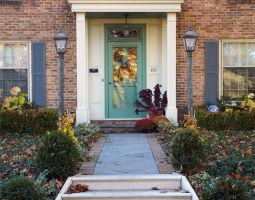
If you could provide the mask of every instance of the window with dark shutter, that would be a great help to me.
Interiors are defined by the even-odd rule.
[[[219,96],[219,92],[218,88],[219,84],[219,60],[218,56],[219,52],[219,45],[218,41],[207,41],[205,44],[205,68],[206,66],[205,75],[205,101],[208,102],[214,103],[218,97]]]

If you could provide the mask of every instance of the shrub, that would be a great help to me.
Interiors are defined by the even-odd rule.
[[[57,130],[57,122],[58,118],[56,110],[48,109],[31,109],[33,110],[13,111],[0,111],[0,128],[1,132],[0,133],[34,133],[43,134],[47,132],[48,131]]]
[[[142,119],[137,121],[136,120],[135,128],[137,132],[143,133],[147,133],[154,132],[156,130],[156,126],[153,120],[151,119]]]
[[[196,109],[196,117],[197,123],[199,127],[208,129],[209,130],[215,130],[213,131],[221,130],[231,130],[235,131],[242,130],[254,130],[255,128],[255,122],[254,124],[255,118],[255,111],[242,111],[238,110],[230,112],[225,112],[213,113],[209,112],[205,109]]]
[[[35,182],[35,184],[37,187],[40,193],[48,200],[56,199],[55,198],[59,192],[58,190],[60,186],[61,182],[57,181],[59,180],[53,179],[49,180],[47,177],[48,172],[46,171],[40,173]]]
[[[221,179],[220,179],[216,181],[216,186],[208,190],[206,190],[202,196],[202,199],[207,200],[242,200],[250,200],[251,198],[251,191],[248,183],[244,182],[246,181],[234,180],[233,178],[229,177]]]
[[[135,110],[136,114],[139,114],[141,112],[148,112],[150,116],[155,116],[164,114],[166,106],[167,106],[168,102],[167,96],[167,92],[165,91],[163,95],[161,95],[161,91],[160,89],[161,85],[157,84],[154,88],[154,92],[153,92],[149,89],[141,90],[139,93],[139,97],[141,100],[142,101],[137,101],[135,102],[137,109]]]
[[[194,168],[201,166],[201,165],[205,160],[205,142],[200,132],[197,132],[190,128],[185,128],[187,129],[180,129],[176,134],[173,139],[171,147],[172,159],[172,161],[175,167],[176,167],[182,171],[187,171],[191,172]]]
[[[10,91],[11,96],[6,97],[2,105],[2,109],[5,110],[11,111],[12,110],[22,110],[25,105],[31,105],[31,103],[27,101],[27,99],[28,95],[26,93],[22,93],[20,88],[18,87],[13,87]]]
[[[231,176],[237,179],[249,180],[251,181],[255,179],[255,172],[254,168],[255,164],[255,157],[254,153],[255,147],[254,145],[254,149],[249,152],[246,153],[240,152],[231,152],[228,154],[223,158],[222,158],[214,164],[207,167],[207,170],[210,175],[215,176],[222,176],[220,177]]]
[[[78,139],[78,141],[84,151],[88,150],[89,146],[90,143],[95,141],[97,140],[99,136],[100,128],[91,124],[86,123],[83,123],[76,125],[74,128],[75,135]]]
[[[74,114],[64,113],[60,118],[58,124],[59,130],[61,131],[70,137],[71,137],[74,142],[77,142],[77,139],[74,134],[74,130],[72,126],[74,122],[75,115]]]
[[[159,130],[160,134],[165,135],[169,135],[169,136],[174,134],[176,130],[176,128],[170,121],[162,120],[158,122],[157,126]]]
[[[35,164],[36,168],[39,172],[47,170],[49,178],[57,178],[62,179],[67,177],[73,174],[76,170],[77,165],[81,159],[81,153],[78,144],[74,142],[71,138],[60,131],[53,131],[48,134],[42,139],[42,143],[37,152],[35,159]]]
[[[3,184],[2,188],[1,186],[0,195],[1,199],[10,200],[36,200],[40,200],[44,199],[41,193],[39,192],[37,187],[36,187],[34,182],[26,177],[22,176],[18,177],[15,177],[10,179],[10,180]]]
[[[167,116],[161,115],[154,117],[153,120],[156,125],[158,125],[158,123],[162,121],[169,122],[169,120],[165,117]]]

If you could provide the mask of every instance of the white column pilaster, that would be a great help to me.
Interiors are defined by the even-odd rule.
[[[173,123],[178,124],[178,115],[176,103],[176,75],[177,77],[176,70],[176,13],[167,13],[166,28],[166,54],[166,58],[167,84],[168,105],[167,109],[166,110],[166,114],[167,118],[171,120]]]
[[[88,38],[87,29],[88,28],[87,21],[85,15],[85,13],[76,13],[76,29],[77,61],[77,103],[76,118],[76,122],[78,123],[89,122],[89,98],[88,94],[89,94],[88,88],[89,90],[88,83],[88,57],[87,52],[88,54],[87,36]]]

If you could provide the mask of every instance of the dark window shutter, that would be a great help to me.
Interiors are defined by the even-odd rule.
[[[219,42],[217,41],[207,41],[205,44],[205,68],[206,66],[205,75],[205,101],[208,102],[215,103],[217,98],[218,98],[219,92],[218,87],[219,89]]]
[[[46,69],[45,64],[46,66],[45,59],[45,43],[42,41],[33,41],[32,44],[32,102],[36,105],[42,107],[46,106]]]

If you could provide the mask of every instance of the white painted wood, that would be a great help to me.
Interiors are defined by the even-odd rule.
[[[156,187],[161,190],[173,190],[178,189],[180,188],[181,176],[171,176],[173,175],[167,176],[154,175],[148,176],[142,176],[136,175],[138,176],[103,176],[77,177],[72,179],[74,185],[75,184],[84,184],[89,186],[89,190],[96,191],[101,191],[112,190],[110,191],[119,190],[150,190],[155,187]]]
[[[72,177],[69,177],[66,181],[60,192],[56,198],[55,200],[62,200],[62,196],[67,192],[69,188],[72,183]]]
[[[89,116],[88,89],[88,62],[87,47],[88,49],[87,43],[88,39],[85,37],[89,34],[87,34],[87,21],[85,18],[85,13],[76,13],[76,33],[77,55],[77,102],[76,119],[77,123],[88,122],[89,122]]]
[[[63,199],[64,200],[74,199],[79,200],[91,199],[98,200],[118,199],[135,200],[149,199],[154,200],[193,200],[198,200],[196,195],[194,191],[185,177],[178,174],[170,174],[168,175],[128,175],[120,176],[122,175],[108,176],[77,176],[69,178],[66,182],[60,193],[57,198],[57,200]],[[71,184],[84,184],[89,186],[89,192],[70,194],[65,194]],[[152,190],[153,187],[160,189],[161,190]]]
[[[182,4],[184,0],[130,0],[126,1],[120,0],[67,0],[73,12],[180,12],[181,10],[181,4]]]
[[[104,77],[104,27],[101,25],[89,25],[89,69],[98,69],[98,73],[89,73],[89,89],[90,115],[90,119],[103,119],[105,115],[105,108],[104,101],[105,103],[104,97],[105,99]]]
[[[78,193],[70,195],[71,194],[66,194],[62,196],[62,200],[73,200],[71,199],[80,200],[92,199],[97,200],[113,200],[111,199],[118,200],[149,200],[147,199],[154,200],[191,200],[191,194],[189,193],[182,193],[166,191],[127,191],[123,192],[94,192]]]
[[[161,75],[160,77],[161,71],[161,59],[159,59],[161,54],[161,50],[160,52],[161,46],[161,25],[159,20],[158,24],[148,24],[148,28],[147,33],[148,33],[147,38],[147,64],[147,87],[151,89],[153,89],[157,83],[161,84]]]
[[[164,91],[167,90],[167,53],[166,55],[167,47],[166,49],[167,39],[166,35],[167,31],[166,26],[167,25],[166,20],[165,18],[162,18],[162,26],[161,24],[162,30],[162,52],[161,57],[162,61],[161,59],[162,67],[161,74],[162,84],[162,88]]]
[[[185,176],[182,176],[181,184],[181,188],[186,191],[187,191],[192,194],[192,200],[199,200],[199,199],[196,193]]]
[[[178,124],[177,110],[176,103],[176,13],[167,13],[166,28],[167,32],[166,34],[167,38],[166,45],[166,59],[167,57],[166,63],[167,84],[168,104],[166,111],[166,115],[173,123]]]

